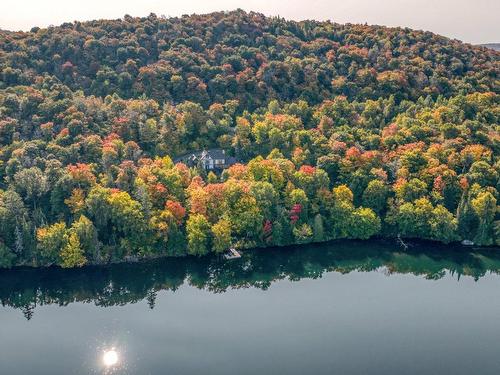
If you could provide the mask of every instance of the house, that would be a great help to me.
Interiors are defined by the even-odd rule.
[[[207,171],[220,171],[236,163],[236,158],[230,156],[226,154],[225,150],[221,149],[210,149],[184,155],[175,159],[174,162],[181,162],[185,164],[190,167],[195,167],[199,166]]]

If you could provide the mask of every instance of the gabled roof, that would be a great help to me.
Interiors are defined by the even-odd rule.
[[[224,149],[211,149],[205,150],[197,152],[185,154],[174,159],[174,162],[195,162],[199,160],[212,159],[218,159],[218,160],[222,159],[226,161],[226,163],[229,158],[228,154],[227,156]]]
[[[221,149],[210,149],[212,150],[203,151],[202,154],[201,158],[223,159],[225,159],[226,158],[225,151]]]

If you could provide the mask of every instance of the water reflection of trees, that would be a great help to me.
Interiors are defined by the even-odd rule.
[[[183,283],[218,294],[229,289],[254,287],[264,290],[277,280],[288,279],[294,281],[306,278],[319,278],[326,272],[367,272],[383,268],[385,273],[413,274],[436,280],[449,273],[456,277],[469,276],[477,280],[489,272],[498,273],[500,269],[500,254],[499,250],[466,251],[457,248],[416,246],[409,251],[403,251],[393,244],[345,242],[341,243],[296,248],[259,250],[245,253],[241,260],[223,261],[215,257],[168,259],[142,264],[126,264],[103,267],[92,267],[76,270],[50,269],[19,269],[0,272],[0,298],[2,305],[21,309],[29,320],[33,314],[36,306],[51,304],[66,305],[73,302],[94,303],[99,306],[124,305],[146,299],[150,307],[154,307],[156,292],[163,290],[176,291]]]

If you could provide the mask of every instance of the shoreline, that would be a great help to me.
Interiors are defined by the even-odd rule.
[[[285,250],[285,251],[296,250],[310,246],[326,246],[351,244],[363,244],[372,243],[376,245],[393,246],[397,249],[402,251],[411,253],[420,248],[431,247],[439,251],[438,249],[450,248],[457,249],[464,252],[473,250],[478,251],[500,251],[500,246],[495,246],[463,245],[459,242],[454,242],[447,244],[437,241],[422,239],[403,239],[407,246],[406,250],[399,241],[398,237],[374,237],[366,240],[356,239],[336,239],[327,241],[285,245],[281,246],[255,247],[243,249],[237,249],[241,254],[259,252]],[[99,268],[117,265],[128,265],[139,264],[143,265],[158,261],[162,261],[186,259],[205,259],[217,257],[222,258],[223,253],[218,254],[211,252],[202,256],[197,256],[189,254],[177,255],[162,255],[147,257],[136,257],[128,256],[123,259],[97,263],[88,263],[81,267],[65,268],[58,265],[39,266],[27,265],[18,265],[8,268],[0,268],[0,273],[4,271],[29,270],[35,270],[39,269],[46,270],[83,270],[93,268]],[[234,259],[221,261],[228,262],[234,261]]]

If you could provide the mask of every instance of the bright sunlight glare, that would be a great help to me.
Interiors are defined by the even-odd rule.
[[[118,353],[113,349],[106,351],[103,356],[103,361],[106,366],[109,367],[114,365],[117,364],[118,360]]]

